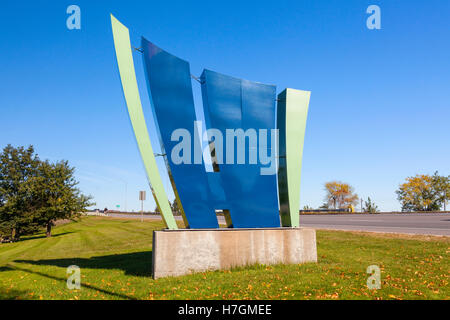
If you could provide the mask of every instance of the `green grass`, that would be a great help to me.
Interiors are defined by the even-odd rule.
[[[43,234],[26,238],[18,243],[0,245],[0,299],[7,299],[449,299],[449,269],[450,238],[401,236],[377,234],[368,234],[334,231],[317,231],[319,263],[315,264],[263,266],[256,266],[225,271],[209,272],[180,277],[155,280],[151,279],[152,243],[152,230],[163,228],[160,222],[141,222],[137,220],[113,219],[91,217],[55,228],[53,238],[46,239]],[[81,269],[82,289],[73,291],[66,289],[66,268],[70,265],[78,265]],[[382,285],[381,290],[368,290],[366,268],[374,264],[380,266]]]

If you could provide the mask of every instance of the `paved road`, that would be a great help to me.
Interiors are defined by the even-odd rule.
[[[311,227],[319,229],[346,230],[397,233],[414,234],[433,235],[450,236],[450,213],[414,214],[385,214],[363,215],[358,214],[322,215],[300,215],[300,225],[306,227]],[[122,214],[109,214],[108,216],[114,217],[133,218],[139,219],[140,215]],[[161,216],[143,216],[147,220],[160,220]],[[219,217],[219,222],[224,223],[223,217]],[[176,219],[181,221],[181,217],[177,216]]]
[[[307,227],[311,227],[320,229],[349,230],[398,233],[413,234],[436,235],[450,236],[450,213],[414,214],[385,214],[363,215],[358,214],[334,215],[300,215],[300,225]]]
[[[120,218],[141,219],[141,215],[139,214],[122,214],[112,213],[108,213],[107,216],[109,217]],[[159,215],[144,215],[143,218],[145,220],[161,220],[161,216]],[[177,220],[182,221],[182,220],[181,216],[175,216],[175,220]]]
[[[108,213],[107,215],[108,217],[132,219],[141,219],[141,215],[137,214],[124,214]],[[145,220],[160,220],[162,219],[160,215],[144,215],[143,218]],[[225,220],[224,218],[219,216],[218,219],[219,223],[224,224],[225,224]],[[183,221],[181,216],[175,216],[175,220],[179,221]]]

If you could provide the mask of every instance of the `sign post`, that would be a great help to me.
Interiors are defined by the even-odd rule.
[[[146,199],[146,191],[140,191],[139,194],[139,199],[141,202],[141,222],[143,222],[143,203]]]

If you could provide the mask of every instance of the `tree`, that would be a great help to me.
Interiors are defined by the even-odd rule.
[[[401,203],[402,207],[402,211],[435,211],[439,210],[444,202],[449,199],[450,193],[450,177],[439,176],[437,171],[433,176],[421,174],[419,174],[413,177],[407,177],[405,182],[398,187],[400,188],[396,191],[398,199]]]
[[[171,208],[174,215],[181,215],[181,211],[177,202],[176,197],[171,204]]]
[[[326,202],[322,204],[319,208],[320,209],[324,210],[328,210],[329,208],[328,202]]]
[[[446,211],[446,203],[450,198],[450,176],[440,176],[437,171],[436,171],[433,176],[433,184],[440,202],[443,206],[444,211]]]
[[[47,236],[51,236],[51,228],[56,219],[71,219],[76,217],[92,204],[89,202],[90,198],[83,195],[76,187],[77,183],[73,177],[74,169],[69,166],[67,161],[63,161],[53,164],[47,161],[41,161],[35,153],[33,146],[15,148],[8,144],[0,155],[0,230],[10,233],[11,240],[16,240],[22,235],[37,231],[39,227],[47,227]]]
[[[26,234],[35,231],[38,227],[33,220],[32,214],[33,208],[30,196],[30,180],[37,175],[37,168],[40,162],[39,157],[34,152],[33,145],[27,148],[21,147],[15,148],[8,144],[0,155],[0,226],[4,233],[9,232],[11,240],[15,240],[19,238],[21,234]]]
[[[42,161],[38,167],[38,174],[30,180],[33,205],[35,209],[33,212],[34,220],[40,225],[45,227],[47,237],[51,237],[51,230],[56,220],[63,219],[73,219],[80,216],[91,205],[90,201],[91,197],[84,196],[77,187],[78,183],[74,177],[74,168],[69,166],[68,161],[61,161],[53,164],[48,161]]]
[[[358,200],[358,195],[354,193],[353,187],[346,183],[341,182],[337,181],[334,181],[325,183],[325,188],[326,194],[325,201],[329,207],[333,207],[335,209],[345,209],[357,204]]]
[[[370,198],[369,196],[366,202],[365,200],[364,208],[363,206],[363,211],[366,212],[371,213],[371,214],[379,212],[378,207],[374,204]]]

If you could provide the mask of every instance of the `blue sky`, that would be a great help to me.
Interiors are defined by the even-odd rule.
[[[288,87],[312,91],[305,142],[302,181],[301,205],[321,206],[324,196],[323,183],[332,180],[341,180],[354,186],[357,193],[364,198],[370,196],[382,210],[400,210],[395,191],[404,178],[419,173],[432,173],[436,170],[449,175],[450,61],[450,1],[412,1],[105,1],[75,1],[3,1],[0,16],[1,37],[0,48],[0,95],[1,107],[0,146],[33,144],[41,157],[52,160],[67,159],[75,168],[82,192],[93,195],[98,207],[113,208],[116,204],[139,211],[138,190],[149,190],[124,103],[115,58],[109,14],[113,14],[131,29],[133,45],[139,46],[139,36],[143,35],[166,50],[190,62],[192,73],[198,75],[206,68],[234,76],[276,85],[279,92]],[[135,52],[134,57],[143,103],[152,141],[156,142],[140,56]],[[381,7],[382,30],[366,29],[366,9],[371,3]],[[66,8],[74,3],[81,8],[81,30],[68,30]],[[201,103],[198,86],[194,84],[196,102]],[[151,211],[155,205],[150,198],[144,208]],[[163,178],[169,190],[168,178]]]

